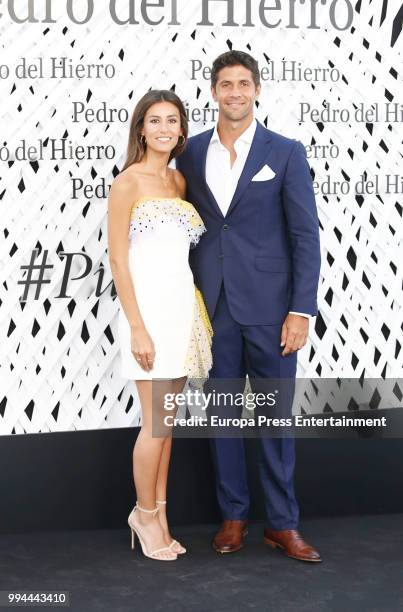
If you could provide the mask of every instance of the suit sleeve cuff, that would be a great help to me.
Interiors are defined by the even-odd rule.
[[[305,317],[309,319],[311,316],[311,315],[304,313],[292,311],[289,311],[289,314],[294,314]]]

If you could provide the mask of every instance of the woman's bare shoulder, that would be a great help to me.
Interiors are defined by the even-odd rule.
[[[116,176],[112,183],[110,192],[110,196],[112,199],[116,198],[125,203],[133,203],[137,198],[140,187],[139,174],[136,169],[129,167]]]
[[[185,197],[186,193],[186,181],[183,175],[180,171],[176,169],[172,169],[174,180],[179,193],[181,197]]]
[[[116,176],[112,184],[119,188],[123,190],[126,188],[131,188],[138,184],[141,173],[134,165],[132,165],[121,172]]]

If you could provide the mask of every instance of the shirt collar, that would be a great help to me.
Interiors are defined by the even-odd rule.
[[[256,131],[257,125],[257,120],[254,118],[250,125],[239,137],[235,142],[236,143],[240,141],[245,142],[243,143],[251,144],[253,140]],[[211,136],[210,144],[217,143],[221,144],[217,128],[217,124],[216,123],[214,130],[212,137]]]

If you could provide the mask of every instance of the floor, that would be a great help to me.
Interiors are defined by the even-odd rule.
[[[69,590],[70,605],[67,609],[77,612],[102,611],[124,612],[128,611],[143,612],[235,612],[243,610],[286,612],[326,612],[330,611],[355,612],[401,612],[403,608],[403,514],[307,520],[301,523],[301,534],[320,551],[324,561],[318,564],[306,563],[287,558],[282,552],[262,545],[262,524],[251,524],[244,548],[235,554],[219,555],[209,546],[217,526],[205,525],[177,528],[173,534],[188,547],[188,553],[175,562],[167,563],[153,561],[142,556],[140,550],[130,551],[130,529],[103,531],[69,531],[4,535],[1,539],[0,566],[0,590]]]

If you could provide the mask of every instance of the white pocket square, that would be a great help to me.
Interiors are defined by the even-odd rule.
[[[267,165],[265,165],[252,179],[252,181],[266,181],[271,179],[275,177],[276,175],[274,171]]]

